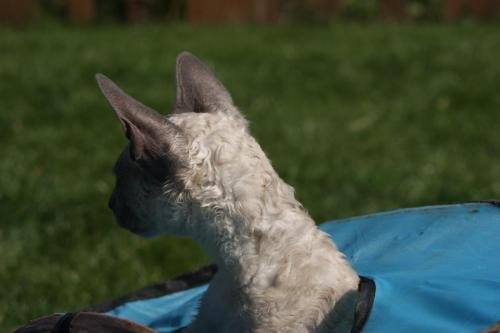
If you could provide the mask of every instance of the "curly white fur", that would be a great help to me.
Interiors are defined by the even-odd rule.
[[[359,278],[327,236],[317,229],[313,221],[295,198],[293,189],[279,178],[260,147],[249,133],[246,122],[235,109],[224,110],[217,110],[193,119],[186,112],[169,118],[186,133],[197,133],[188,140],[189,166],[182,175],[191,204],[190,216],[187,233],[195,238],[217,263],[219,270],[202,302],[199,315],[188,331],[199,332],[295,332],[350,331]]]

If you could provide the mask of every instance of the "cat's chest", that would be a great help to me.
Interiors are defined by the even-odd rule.
[[[221,276],[216,275],[211,282],[209,287],[201,302],[199,314],[196,319],[186,332],[250,332],[251,330],[247,312],[250,306],[244,302],[245,297],[238,288],[232,286],[230,281]]]

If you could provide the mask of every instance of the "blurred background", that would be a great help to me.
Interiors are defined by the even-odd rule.
[[[111,169],[125,142],[119,123],[94,83],[94,72],[105,73],[133,96],[160,111],[168,112],[175,96],[174,70],[176,54],[188,49],[212,67],[251,123],[251,129],[282,178],[295,187],[297,195],[317,222],[406,207],[500,198],[500,0],[213,0],[134,0],[110,1],[74,0],[0,0],[0,286],[0,332],[9,332],[33,318],[55,312],[75,311],[209,263],[209,259],[188,239],[167,236],[145,241],[118,227],[106,203],[114,184]]]
[[[48,18],[74,24],[85,25],[97,23],[106,23],[112,21],[126,23],[151,22],[187,22],[191,24],[208,23],[261,23],[273,24],[287,22],[309,23],[328,22],[338,19],[378,20],[380,19],[416,21],[455,21],[467,18],[482,20],[494,20],[500,18],[500,2],[496,0],[239,0],[235,1],[227,0],[110,0],[106,1],[86,0],[0,0],[0,21],[8,24],[21,25]]]

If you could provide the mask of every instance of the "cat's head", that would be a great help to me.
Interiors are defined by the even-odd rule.
[[[113,211],[119,224],[133,232],[147,237],[163,233],[190,234],[188,228],[193,226],[193,220],[207,214],[207,210],[215,214],[222,209],[237,210],[234,202],[244,199],[246,185],[262,187],[267,177],[255,177],[254,173],[262,163],[265,169],[271,168],[261,149],[248,132],[246,121],[235,107],[228,92],[203,63],[189,53],[184,52],[177,57],[176,75],[177,95],[172,111],[168,116],[164,116],[130,97],[108,78],[100,74],[96,75],[99,86],[121,123],[128,143],[120,155],[114,169],[116,184],[108,204]]]

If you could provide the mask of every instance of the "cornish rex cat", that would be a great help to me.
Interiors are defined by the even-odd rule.
[[[177,97],[170,116],[163,116],[129,96],[101,73],[96,76],[99,86],[120,120],[129,143],[120,156],[115,166],[116,184],[109,203],[120,225],[135,233],[147,237],[168,233],[192,236],[218,265],[218,270],[202,301],[197,318],[185,331],[192,332],[349,332],[353,321],[359,277],[325,233],[320,231],[295,197],[293,189],[277,175],[261,148],[249,132],[248,123],[234,105],[229,93],[205,65],[186,51],[178,56],[176,69]]]

